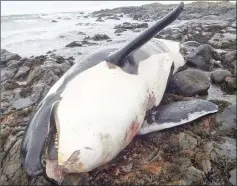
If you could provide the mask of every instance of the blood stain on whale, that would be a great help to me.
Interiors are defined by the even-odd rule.
[[[128,131],[127,131],[125,135],[124,142],[127,144],[131,142],[134,137],[138,132],[140,127],[139,127],[140,125],[135,119],[131,124]]]

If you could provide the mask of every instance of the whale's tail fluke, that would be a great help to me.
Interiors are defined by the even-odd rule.
[[[134,52],[147,42],[152,38],[159,32],[164,28],[170,24],[177,19],[177,18],[183,10],[184,8],[184,4],[185,3],[181,2],[178,7],[177,7],[164,17],[152,26],[147,29],[121,49],[109,55],[106,61],[110,62],[119,66],[123,66],[125,64],[123,64],[125,60],[124,59]]]

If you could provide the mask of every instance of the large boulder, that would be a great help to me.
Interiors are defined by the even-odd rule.
[[[195,52],[191,53],[187,56],[187,64],[193,66],[194,66],[203,70],[209,70],[212,64],[211,65],[211,61],[213,54],[212,56],[213,49],[214,51],[213,47],[208,44],[204,44],[206,45],[202,45],[195,50]]]
[[[213,83],[219,84],[223,82],[224,82],[225,78],[225,77],[233,75],[228,71],[226,70],[214,70],[216,71],[212,72],[211,76],[210,76]]]
[[[168,91],[174,93],[179,94],[185,96],[190,96],[201,95],[206,94],[210,86],[209,78],[201,71],[192,69],[187,69],[189,70],[182,71],[177,73],[172,76],[168,89]]]

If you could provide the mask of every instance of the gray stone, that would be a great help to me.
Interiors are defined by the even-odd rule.
[[[110,37],[104,34],[95,34],[91,39],[95,41],[98,41],[112,39]]]
[[[218,143],[215,144],[216,148],[214,148],[214,150],[217,154],[218,157],[220,157],[224,156],[228,158],[236,159],[236,140],[232,138],[227,137],[223,137],[224,142]]]
[[[34,183],[35,185],[40,184],[38,180],[42,180],[42,176],[35,178],[29,182],[25,171],[22,169],[21,164],[20,150],[21,144],[21,139],[20,139],[14,143],[11,149],[5,158],[8,161],[4,161],[3,164],[2,174],[6,176],[7,178],[11,178],[9,179],[8,180],[8,184],[11,185],[30,185]]]
[[[236,186],[237,184],[236,180],[237,174],[236,173],[236,169],[232,170],[229,172],[230,176],[229,181],[232,185]]]
[[[192,166],[188,168],[185,172],[183,178],[184,182],[188,184],[186,185],[188,185],[201,184],[199,185],[203,184],[204,178],[204,173],[201,171]]]
[[[27,75],[30,69],[30,67],[26,66],[21,66],[20,68],[14,77],[14,79],[16,79],[24,77]]]
[[[123,29],[127,30],[125,29],[132,30],[138,28],[148,28],[148,24],[146,23],[140,23],[142,24],[136,23],[125,22],[122,24],[117,25],[113,28],[116,29]]]
[[[26,97],[28,98],[22,98],[15,101],[14,100],[13,107],[17,109],[21,109],[29,106],[33,104],[33,103],[30,98],[31,97]]]
[[[11,60],[7,63],[7,67],[10,68],[19,68],[24,62],[24,60]]]
[[[218,113],[216,117],[216,121],[222,124],[221,129],[226,129],[234,127],[236,127],[236,104],[232,104],[234,105],[231,105],[224,109],[225,110],[221,113]]]
[[[1,49],[1,66],[5,66],[7,63],[8,62],[11,60],[20,60],[21,58],[18,54],[12,53],[8,51],[5,49]]]
[[[18,69],[3,69],[5,68],[1,69],[1,82],[2,82],[8,79],[13,77],[15,74],[17,70]]]
[[[216,33],[208,42],[208,43],[217,48],[222,48],[223,44],[227,44],[226,45],[230,44],[228,40],[224,38],[223,34],[219,33]]]
[[[232,70],[233,74],[235,74],[236,76],[237,72],[237,64],[236,63],[237,61],[235,60],[231,63],[231,67],[233,68],[230,68],[234,70]]]
[[[99,22],[103,22],[105,21],[101,18],[103,17],[98,17],[95,21]]]
[[[182,132],[178,134],[179,147],[183,150],[187,150],[188,149],[192,150],[196,148],[197,144],[197,139],[191,136],[190,135],[183,132]]]
[[[236,51],[233,51],[226,53],[224,57],[225,61],[225,62],[230,63],[234,61],[235,59],[236,61],[236,54],[237,52]]]
[[[125,31],[126,30],[122,28],[118,28],[113,32],[116,33],[121,33]]]
[[[66,47],[71,47],[69,48],[76,47],[82,47],[82,43],[78,41],[74,41],[66,45]]]
[[[225,77],[224,81],[221,85],[221,90],[229,94],[235,94],[237,90],[236,79],[235,77],[227,77],[229,76]]]
[[[210,76],[213,83],[215,83],[219,84],[223,82],[224,82],[225,77],[230,76],[231,76],[231,73],[229,71],[225,70],[217,70],[213,72],[212,72],[211,76]]]
[[[51,85],[54,81],[55,83],[54,79],[59,79],[54,73],[52,70],[47,70],[44,74],[41,80],[42,82],[48,85]]]
[[[203,70],[209,70],[211,66],[210,60],[211,60],[213,55],[212,53],[214,49],[213,48],[213,47],[208,44],[204,44],[206,45],[202,45],[195,50],[195,52],[191,53],[187,56],[187,64],[193,66],[194,66]]]
[[[209,78],[202,72],[198,70],[188,69],[189,70],[182,71],[177,73],[172,76],[168,89],[168,91],[174,93],[179,94],[185,96],[190,96],[201,95],[206,94],[210,86]]]
[[[43,92],[45,87],[47,86],[49,86],[44,83],[39,83],[34,85],[33,84],[32,89],[31,99],[34,103],[35,102],[39,101],[42,97],[42,92]]]

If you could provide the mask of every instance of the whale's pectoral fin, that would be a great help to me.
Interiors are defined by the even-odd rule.
[[[150,122],[145,121],[143,124],[141,129],[138,134],[141,135],[173,127],[187,123],[188,123],[199,118],[208,114],[214,113],[218,111],[218,106],[211,102],[206,100],[196,99],[195,100],[174,102],[170,104],[159,106],[157,110],[155,111],[151,117],[152,118]]]
[[[48,136],[48,132],[50,124],[50,121],[52,117],[52,111],[55,105],[60,99],[60,97],[56,95],[51,95],[39,106],[36,113],[29,124],[26,130],[22,141],[21,148],[21,153],[22,165],[30,176],[36,176],[42,173],[43,173],[43,168],[41,160],[44,147],[46,140]]]

